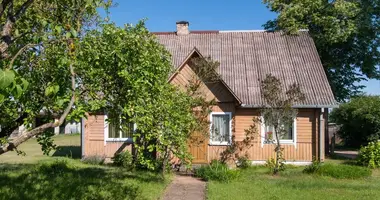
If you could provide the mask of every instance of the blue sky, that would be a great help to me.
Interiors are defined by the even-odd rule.
[[[275,13],[270,12],[268,8],[258,0],[237,0],[231,1],[209,0],[191,0],[193,1],[175,0],[113,0],[118,3],[117,7],[111,9],[111,20],[115,21],[120,26],[126,23],[136,24],[140,19],[147,18],[146,25],[150,31],[175,31],[175,22],[183,20],[190,21],[190,30],[259,30],[263,29],[262,25],[269,20],[275,18]],[[361,83],[367,86],[363,91],[370,94],[380,94],[380,80],[371,80]]]

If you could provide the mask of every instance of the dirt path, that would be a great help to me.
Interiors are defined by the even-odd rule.
[[[333,152],[337,155],[351,159],[355,159],[358,155],[358,151],[344,150],[337,150]]]
[[[162,199],[165,200],[201,200],[205,199],[205,190],[206,184],[205,182],[191,176],[185,175],[176,175],[172,183],[168,186]]]

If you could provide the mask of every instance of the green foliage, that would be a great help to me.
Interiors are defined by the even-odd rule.
[[[320,166],[320,167],[316,172],[316,174],[323,176],[327,176],[339,179],[355,179],[362,178],[370,176],[372,172],[370,169],[358,166],[350,165],[344,165],[328,164],[324,164]]]
[[[250,167],[252,165],[250,160],[249,160],[247,156],[241,156],[243,157],[239,157],[237,161],[238,161],[238,167],[242,169],[246,169]]]
[[[357,160],[360,165],[369,167],[370,168],[379,168],[380,166],[380,142],[370,142],[367,146],[361,147]]]
[[[97,155],[93,155],[91,156],[87,156],[81,159],[82,162],[87,164],[96,165],[103,165],[105,161],[105,156]]]
[[[0,42],[0,117],[1,130],[0,137],[6,138],[19,126],[24,124],[28,132],[32,130],[30,126],[41,113],[48,118],[61,115],[66,108],[71,109],[69,102],[73,95],[73,89],[76,93],[78,102],[75,106],[74,112],[68,117],[77,120],[84,116],[84,110],[95,107],[93,101],[83,101],[88,94],[84,92],[84,84],[75,73],[76,68],[80,68],[79,61],[84,59],[78,51],[81,45],[81,40],[89,29],[96,29],[103,20],[98,13],[112,5],[112,1],[94,0],[62,0],[58,1],[52,0],[43,0],[25,1],[11,0],[2,2],[2,11],[0,15],[0,20],[2,36]],[[34,136],[43,133],[44,129],[35,129]],[[76,82],[72,89],[72,77]],[[15,140],[22,143],[22,140]]]
[[[114,165],[122,167],[128,170],[133,170],[134,168],[133,158],[132,154],[128,151],[123,151],[125,152],[116,153],[112,159]]]
[[[53,131],[52,130],[48,130],[37,136],[37,141],[41,146],[41,150],[42,150],[44,155],[49,155],[49,154],[52,150],[56,150],[57,146],[54,143],[54,141],[52,137],[55,135]]]
[[[277,163],[275,158],[271,158],[267,160],[264,166],[269,169],[272,174],[277,174],[278,172],[285,171],[286,167],[285,163],[282,161],[278,162],[278,167],[276,163]]]
[[[321,166],[321,161],[320,163],[319,159],[317,159],[314,157],[313,156],[312,164],[309,165],[305,167],[306,168],[302,171],[305,173],[311,174],[315,173],[319,170]]]
[[[339,137],[343,139],[345,145],[351,147],[360,147],[361,145],[365,145],[369,142],[374,141],[380,139],[380,96],[362,96],[354,98],[349,102],[344,104],[341,104],[339,108],[333,110],[331,114],[331,120],[336,123],[340,126],[338,133]]]
[[[263,0],[270,10],[279,14],[276,19],[268,22],[263,26],[270,30],[283,30],[287,33],[292,34],[297,34],[300,29],[307,29],[314,40],[327,76],[338,101],[345,101],[351,97],[359,94],[363,86],[356,83],[364,79],[362,75],[371,78],[380,79],[380,71],[378,67],[380,60],[380,53],[378,49],[380,48],[379,35],[380,31],[379,20],[380,13],[378,0],[340,0],[336,1],[314,0],[300,0],[296,1],[280,0]]]
[[[195,170],[195,176],[201,178],[206,181],[212,180],[215,181],[225,182],[229,182],[237,178],[238,177],[240,172],[236,170],[229,169],[227,165],[226,164],[216,160],[213,160],[209,165],[205,166],[203,166]]]

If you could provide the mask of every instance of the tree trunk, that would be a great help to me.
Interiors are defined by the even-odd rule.
[[[281,149],[278,133],[279,130],[276,130],[278,128],[275,128],[276,143],[275,152],[276,152],[276,156],[275,167],[273,173],[275,175],[277,175],[279,171],[280,163],[279,164],[280,158]]]
[[[70,64],[71,80],[72,97],[68,105],[61,116],[57,122],[52,122],[44,124],[29,131],[28,131],[17,137],[0,148],[0,155],[13,150],[17,148],[18,146],[32,137],[38,135],[44,131],[49,128],[53,128],[61,125],[62,124],[69,113],[74,104],[76,96],[75,95],[75,74],[73,66],[73,64]]]

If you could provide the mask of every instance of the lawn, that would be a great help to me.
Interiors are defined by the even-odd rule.
[[[268,169],[262,167],[258,168],[252,168],[241,171],[241,176],[236,180],[234,180],[229,183],[222,183],[214,181],[208,182],[207,189],[208,193],[207,195],[208,199],[216,199],[220,200],[225,199],[293,199],[346,199],[379,199],[380,193],[380,179],[378,170],[374,170],[372,177],[354,180],[344,179],[337,179],[329,177],[325,177],[314,175],[310,175],[302,173],[303,167],[299,167],[287,170],[279,176],[273,176],[268,174]]]
[[[50,200],[61,199],[158,199],[162,194],[165,188],[170,181],[170,176],[164,180],[159,173],[155,173],[144,171],[138,171],[130,172],[123,169],[111,166],[101,165],[93,165],[85,164],[80,161],[80,139],[79,135],[59,135],[54,138],[59,147],[57,151],[50,153],[54,156],[43,156],[39,146],[34,139],[30,140],[18,148],[26,152],[26,156],[19,156],[14,152],[9,152],[0,156],[0,199],[42,199]]]

